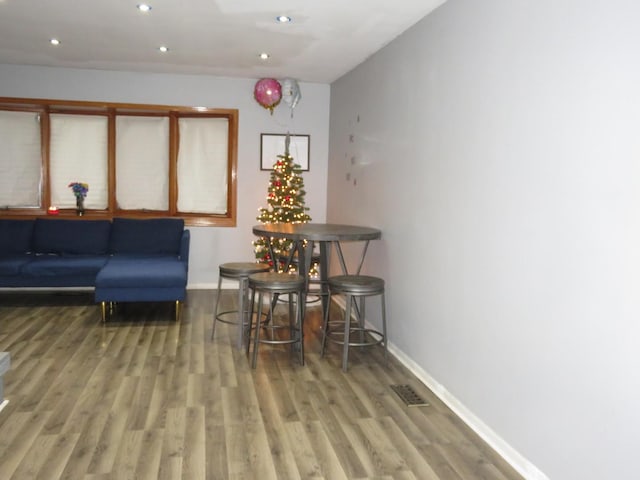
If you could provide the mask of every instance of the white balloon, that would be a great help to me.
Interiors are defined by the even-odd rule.
[[[282,87],[282,100],[293,110],[301,99],[301,95],[300,88],[297,81],[291,78],[285,78],[280,82]]]

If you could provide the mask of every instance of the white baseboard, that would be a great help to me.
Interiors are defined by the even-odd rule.
[[[187,285],[187,290],[217,290],[217,281],[215,282],[191,283]],[[222,282],[221,289],[238,289],[238,282],[234,280],[228,280],[223,278]]]
[[[21,292],[37,292],[46,293],[69,292],[73,293],[78,292],[93,292],[95,287],[0,287],[0,292],[12,292],[16,293]]]
[[[549,480],[549,478],[534,465],[512,447],[462,403],[420,366],[400,350],[390,341],[387,350],[424,384],[449,408],[522,476],[527,480]],[[340,308],[344,310],[346,306],[344,298],[339,296],[332,298]],[[368,325],[371,329],[374,326]]]

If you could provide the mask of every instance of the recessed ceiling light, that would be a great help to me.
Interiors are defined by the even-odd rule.
[[[56,46],[61,44],[59,40],[55,38],[51,38],[50,41],[51,44]]]
[[[265,52],[261,53],[260,52],[259,56],[262,60],[266,60],[271,56],[267,53]]]
[[[280,23],[287,23],[291,22],[292,18],[285,15],[280,15],[276,17],[276,20]]]
[[[150,5],[146,4],[138,4],[137,7],[141,12],[149,12],[152,8]]]
[[[164,46],[160,46],[158,49],[160,52],[165,53],[169,51],[169,48],[168,47],[163,45]]]

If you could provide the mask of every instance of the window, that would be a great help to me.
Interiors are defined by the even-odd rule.
[[[0,217],[45,215],[50,206],[58,206],[61,215],[75,215],[75,199],[68,186],[71,182],[89,183],[89,193],[85,201],[86,216],[100,218],[117,216],[146,217],[172,216],[185,218],[186,224],[232,226],[236,223],[236,179],[238,110],[122,104],[106,104],[0,98],[0,180]]]

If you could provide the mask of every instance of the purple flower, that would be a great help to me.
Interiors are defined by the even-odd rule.
[[[77,182],[73,182],[68,185],[68,187],[72,189],[72,191],[76,198],[85,198],[87,194],[89,189],[89,185],[87,183]]]

